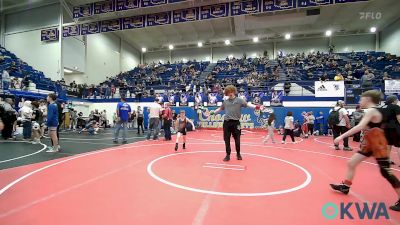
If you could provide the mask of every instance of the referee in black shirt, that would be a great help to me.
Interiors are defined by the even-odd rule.
[[[230,159],[231,150],[230,141],[230,137],[233,136],[235,143],[236,151],[238,160],[242,160],[242,157],[240,153],[240,144],[241,126],[240,122],[241,114],[241,108],[245,107],[249,107],[258,110],[262,109],[262,106],[246,102],[245,100],[236,96],[237,92],[237,88],[233,85],[229,85],[224,89],[224,93],[227,98],[219,108],[214,111],[211,111],[210,114],[211,115],[217,114],[225,109],[225,114],[223,126],[224,139],[225,143],[226,151],[226,156],[222,161],[229,161]]]

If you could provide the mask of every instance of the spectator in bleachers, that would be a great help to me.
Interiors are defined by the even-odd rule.
[[[11,70],[8,68],[4,70],[3,69],[2,78],[2,87],[4,91],[7,91],[9,88],[11,80],[10,81],[10,76],[9,74]]]

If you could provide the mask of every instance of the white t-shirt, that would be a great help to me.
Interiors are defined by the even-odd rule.
[[[162,110],[162,107],[160,105],[156,104],[155,104],[150,107],[149,108],[149,118],[159,118],[161,110]]]
[[[285,124],[284,128],[287,129],[294,129],[294,125],[293,124],[294,120],[293,116],[286,116],[285,119]]]

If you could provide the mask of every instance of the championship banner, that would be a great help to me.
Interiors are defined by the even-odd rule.
[[[130,29],[141,28],[145,27],[145,16],[143,15],[141,16],[137,16],[125,18],[123,18],[123,29]]]
[[[334,3],[334,0],[298,0],[297,8],[298,7],[302,8],[305,7],[312,7],[325,5],[329,5]]]
[[[344,81],[315,81],[315,97],[344,97],[345,93],[345,88]]]
[[[80,34],[80,25],[69,25],[71,26],[67,26],[63,27],[63,37],[79,36]]]
[[[356,2],[369,1],[367,0],[335,0],[335,3],[347,3]]]
[[[257,0],[241,0],[243,1],[239,1],[231,2],[231,15],[233,16],[247,14],[251,14],[260,13],[261,11],[261,1]]]
[[[100,22],[92,22],[94,23],[82,24],[81,25],[81,35],[91,34],[100,33],[101,29],[100,31]]]
[[[167,0],[141,0],[141,7],[147,7],[156,6],[160,5],[167,4]]]
[[[171,24],[171,12],[162,12],[164,13],[160,13],[147,15],[147,26],[157,26],[162,25]]]
[[[219,4],[215,5],[205,6],[200,7],[200,19],[202,20],[216,18],[220,18],[229,16],[229,3],[225,3],[223,4]]]
[[[135,9],[140,7],[140,0],[116,0],[116,9],[117,11],[121,11]]]
[[[112,19],[114,20],[101,21],[101,32],[106,32],[117,31],[122,29],[122,22],[121,24],[122,19]]]
[[[73,8],[73,18],[77,18],[84,17],[92,16],[93,14],[93,4],[84,4],[86,5],[81,5]]]
[[[294,0],[264,0],[263,10],[264,12],[271,11],[288,10],[296,8],[296,1]]]
[[[50,28],[52,29],[41,30],[41,41],[57,41],[59,37],[59,33],[58,28]]]
[[[190,9],[174,10],[173,13],[173,23],[179,23],[186,22],[195,21],[199,19],[199,8],[188,8]]]
[[[108,1],[96,2],[94,4],[94,14],[101,14],[105,13],[114,12],[115,10],[115,1],[113,0],[106,0]]]
[[[389,95],[391,94],[400,93],[400,80],[385,80],[385,94]]]

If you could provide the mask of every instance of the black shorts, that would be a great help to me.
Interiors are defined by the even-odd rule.
[[[181,135],[186,135],[187,134],[187,130],[185,129],[179,129],[178,132],[179,133],[183,134]]]
[[[374,154],[373,153],[372,151],[367,152],[363,151],[359,151],[356,153],[358,153],[366,157],[370,157]]]
[[[389,145],[397,147],[400,147],[400,135],[399,131],[395,128],[388,128],[384,129],[386,140],[387,138],[388,144]]]

